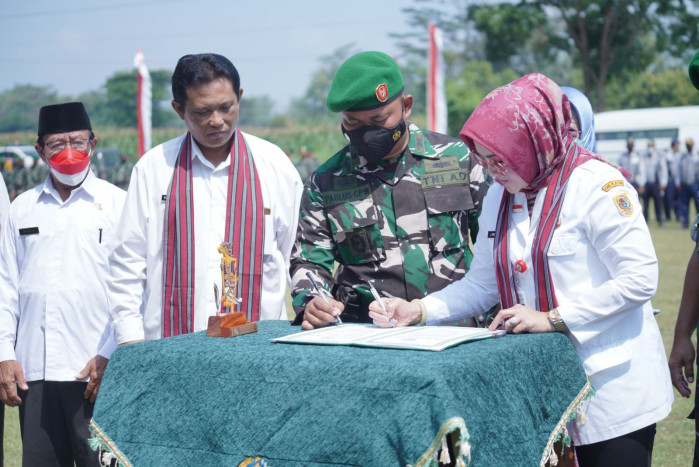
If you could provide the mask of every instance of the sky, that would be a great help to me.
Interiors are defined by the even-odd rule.
[[[106,0],[102,2],[79,0],[56,1],[42,0],[5,0],[0,11],[0,93],[22,84],[50,86],[62,96],[98,90],[114,72],[132,70],[134,56],[139,48],[143,51],[148,68],[173,70],[179,58],[185,54],[210,52],[222,54],[232,61],[241,75],[241,84],[247,96],[270,96],[275,102],[275,112],[286,111],[292,98],[303,96],[311,81],[312,73],[322,65],[321,57],[331,55],[340,47],[353,43],[357,51],[379,50],[394,56],[398,55],[397,41],[389,34],[409,32],[404,8],[416,5],[416,0],[196,0]],[[427,35],[426,31],[415,31],[416,34]]]

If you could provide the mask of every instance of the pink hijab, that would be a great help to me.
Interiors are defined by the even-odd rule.
[[[532,249],[532,267],[537,289],[537,310],[548,311],[557,306],[553,281],[549,270],[547,252],[556,226],[567,187],[567,182],[575,167],[591,159],[603,159],[577,145],[568,133],[572,115],[568,98],[558,85],[542,74],[529,74],[495,90],[488,94],[466,122],[460,133],[462,140],[474,151],[474,140],[502,159],[506,166],[515,172],[530,185],[528,190],[536,192],[548,186]],[[513,195],[505,191],[500,206],[495,234],[494,253],[501,308],[509,308],[517,303],[513,264],[508,253],[508,225],[512,208]]]

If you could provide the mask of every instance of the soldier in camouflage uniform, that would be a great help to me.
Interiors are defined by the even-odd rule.
[[[373,299],[365,281],[371,281],[384,296],[412,300],[442,288],[465,275],[472,258],[468,237],[475,241],[481,203],[487,189],[485,171],[469,157],[467,147],[460,141],[445,135],[422,130],[408,122],[413,101],[412,96],[403,94],[403,81],[397,64],[390,56],[377,52],[364,52],[351,57],[338,70],[333,80],[326,103],[331,111],[342,112],[342,128],[350,143],[319,167],[306,183],[301,205],[297,239],[291,256],[291,269],[293,306],[297,314],[294,323],[309,329],[336,322],[336,316],[347,322],[369,322],[368,305]],[[310,271],[321,286],[333,296],[326,301],[313,288],[307,276]]]

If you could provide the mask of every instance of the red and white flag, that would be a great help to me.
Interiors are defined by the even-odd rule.
[[[444,75],[444,67],[442,53],[443,44],[441,30],[431,23],[429,25],[429,43],[427,77],[427,122],[428,130],[446,134],[447,130],[447,105],[445,92]]]
[[[138,71],[137,115],[138,135],[138,154],[139,158],[151,148],[152,109],[152,88],[150,75],[146,66],[144,56],[140,48],[138,49],[134,60],[134,65]]]

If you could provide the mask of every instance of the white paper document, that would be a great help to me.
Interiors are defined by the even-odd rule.
[[[449,326],[433,326],[386,328],[377,327],[373,325],[353,324],[345,324],[308,331],[303,331],[282,337],[271,339],[272,342],[299,344],[334,345],[345,345],[386,348],[439,351],[452,346],[465,342],[490,338],[501,334],[496,331],[492,332],[487,329]]]

